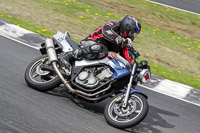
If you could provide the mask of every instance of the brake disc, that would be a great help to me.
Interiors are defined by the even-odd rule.
[[[123,105],[123,103],[117,104],[114,105],[114,112],[119,116],[123,116],[121,117],[128,116],[133,113],[136,109],[136,103],[133,99],[129,99],[127,103],[127,107],[125,108],[121,105]]]
[[[49,71],[45,71],[41,69],[40,65],[39,64],[36,68],[36,73],[40,75],[40,76],[44,76],[49,74],[50,72]]]

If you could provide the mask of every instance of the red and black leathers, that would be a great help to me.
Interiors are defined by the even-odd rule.
[[[120,31],[119,22],[115,21],[110,21],[106,23],[99,27],[94,31],[87,37],[83,40],[81,41],[96,41],[94,42],[102,44],[107,47],[108,51],[113,51],[117,53],[120,52],[121,55],[124,56],[127,60],[133,64],[133,61],[132,61],[128,51],[128,48],[124,48],[122,47],[124,38],[120,36]]]

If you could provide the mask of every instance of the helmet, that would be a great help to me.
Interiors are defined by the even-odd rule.
[[[128,15],[124,17],[119,23],[120,29],[120,33],[121,33],[123,37],[127,38],[131,38],[132,41],[135,39],[140,32],[141,28],[141,24],[133,17]]]

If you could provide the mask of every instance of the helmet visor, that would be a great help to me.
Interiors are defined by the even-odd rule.
[[[130,38],[133,42],[134,38],[135,40],[138,34],[132,31],[131,32],[130,30],[129,35]]]

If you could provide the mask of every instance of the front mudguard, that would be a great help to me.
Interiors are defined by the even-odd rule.
[[[137,93],[141,94],[142,95],[147,99],[148,99],[148,96],[141,91],[134,88],[133,87],[130,91],[130,94]],[[121,89],[120,92],[125,93],[126,93],[127,89]]]

